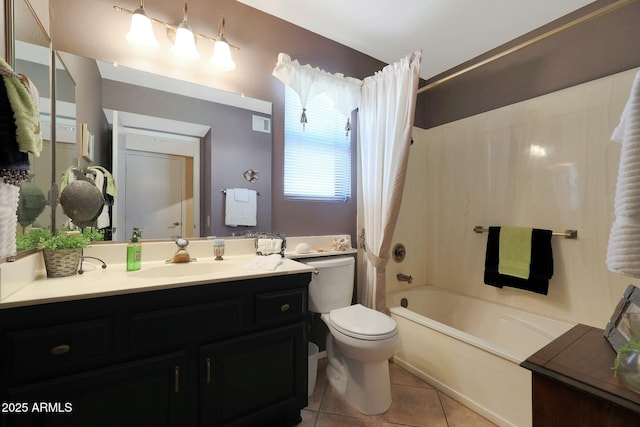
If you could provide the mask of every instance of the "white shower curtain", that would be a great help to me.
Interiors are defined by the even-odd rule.
[[[365,78],[362,85],[358,124],[361,164],[363,211],[365,250],[363,289],[358,293],[360,302],[379,311],[387,312],[385,274],[386,266],[390,255],[391,243],[400,207],[404,185],[414,117],[421,58],[421,51],[415,51],[398,62],[387,66],[373,76]]]

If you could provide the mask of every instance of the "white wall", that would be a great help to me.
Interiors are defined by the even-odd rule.
[[[387,270],[387,289],[391,290],[424,284],[434,285],[551,316],[603,328],[628,284],[639,282],[608,272],[605,261],[608,236],[613,217],[613,203],[620,151],[620,145],[610,141],[610,135],[617,124],[638,69],[635,69],[430,129],[415,129],[405,193],[393,244],[401,242],[407,246],[407,259],[399,265],[390,260]],[[473,233],[474,225],[503,225],[528,226],[555,230],[578,229],[578,241],[553,236],[555,273],[546,296],[511,288],[498,289],[483,283],[484,258],[487,234]],[[399,283],[394,276],[400,272],[413,275],[413,284]],[[545,157],[532,154],[532,145],[546,150]]]

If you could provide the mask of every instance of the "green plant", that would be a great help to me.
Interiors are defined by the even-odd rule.
[[[92,241],[103,240],[103,233],[97,230],[89,228],[84,229],[82,232],[78,231],[58,230],[54,235],[48,229],[38,229],[34,228],[17,237],[16,241],[17,249],[22,250],[36,248],[42,248],[50,250],[62,249],[83,248],[89,246]]]
[[[18,235],[16,238],[16,246],[18,251],[26,250],[30,249],[39,248],[41,239],[45,240],[51,237],[51,233],[49,230],[40,228],[32,228],[26,232]]]
[[[43,248],[49,250],[66,249],[83,248],[88,246],[91,242],[90,238],[79,232],[68,232],[60,230],[50,237],[51,238],[41,240],[39,245]]]

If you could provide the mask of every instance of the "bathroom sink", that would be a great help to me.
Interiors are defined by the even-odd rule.
[[[214,274],[230,270],[234,267],[233,264],[220,262],[191,262],[189,263],[173,263],[150,267],[145,269],[144,265],[142,270],[131,273],[132,275],[143,278],[183,277]]]

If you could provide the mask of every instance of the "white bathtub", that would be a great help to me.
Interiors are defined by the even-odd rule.
[[[386,300],[399,329],[399,342],[394,357],[395,362],[498,425],[526,427],[531,426],[531,373],[518,365],[542,347],[575,325],[513,308],[431,286],[421,286],[410,290],[388,293]],[[408,308],[401,307],[402,298],[408,300]]]

